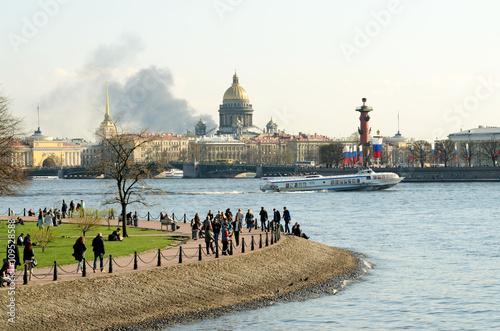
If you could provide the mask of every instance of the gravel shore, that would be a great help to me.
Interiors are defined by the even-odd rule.
[[[350,280],[359,278],[362,274],[361,262],[353,253],[300,238],[289,236],[281,243],[258,251],[220,259],[109,275],[103,277],[71,280],[26,287],[20,286],[16,288],[16,321],[15,326],[8,322],[6,313],[0,322],[1,329],[19,330],[38,329],[61,330],[156,330],[176,324],[217,317],[236,311],[259,308],[270,305],[277,301],[300,300],[326,294],[334,294]],[[1,291],[0,304],[5,308],[11,298],[7,291]]]

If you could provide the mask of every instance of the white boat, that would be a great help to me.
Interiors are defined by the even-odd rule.
[[[28,179],[33,180],[50,180],[59,179],[59,177],[57,176],[28,176]]]
[[[405,177],[400,177],[396,174],[391,172],[375,172],[369,168],[360,171],[354,174],[340,175],[330,176],[314,175],[298,177],[268,178],[264,178],[265,184],[260,187],[263,192],[270,191],[275,192],[298,191],[311,191],[326,190],[341,191],[364,190],[380,190],[392,187],[402,181]]]
[[[165,178],[182,178],[183,176],[183,170],[175,169],[171,169],[165,172]]]

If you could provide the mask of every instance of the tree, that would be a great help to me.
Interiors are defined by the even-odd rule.
[[[118,203],[121,207],[121,213],[126,220],[127,208],[128,205],[137,203],[144,205],[148,205],[146,198],[146,194],[156,194],[164,191],[158,189],[154,189],[149,186],[145,180],[151,174],[151,170],[147,163],[138,163],[134,162],[135,153],[139,152],[141,147],[153,140],[157,136],[150,134],[145,130],[138,134],[126,134],[100,135],[102,142],[102,154],[98,162],[97,171],[103,174],[107,178],[111,178],[114,182],[116,186],[116,196],[105,201],[105,204],[113,204]],[[123,225],[122,235],[126,238],[127,234],[126,221],[122,221]]]
[[[436,158],[438,161],[438,163],[440,159],[444,164],[446,166],[448,166],[448,163],[454,159],[455,151],[455,143],[448,139],[444,140],[440,140],[435,143]]]
[[[322,165],[323,163],[327,165],[327,167],[338,166],[343,158],[343,151],[345,144],[338,142],[334,143],[320,146],[319,153],[319,161]]]
[[[468,148],[469,150],[467,154],[467,145],[464,143],[460,145],[459,153],[459,157],[464,160],[465,160],[468,165],[469,168],[470,166],[471,168],[473,156],[477,154],[478,148],[478,144],[473,142],[470,142],[466,144],[468,144]]]
[[[492,161],[492,166],[495,167],[497,162],[497,158],[500,153],[500,141],[498,140],[491,139],[491,140],[483,142],[481,145],[482,149],[482,153],[484,157]]]
[[[418,140],[413,143],[414,149],[414,156],[415,160],[420,162],[420,166],[423,168],[425,164],[429,159],[430,161],[430,154],[432,153],[431,148],[431,146],[427,141],[423,140]]]
[[[13,162],[13,149],[15,143],[22,135],[22,120],[12,115],[9,110],[9,99],[0,93],[0,196],[5,195],[15,195],[27,182],[27,176],[21,172],[19,167]]]
[[[90,208],[85,208],[85,213],[81,213],[74,219],[76,227],[82,231],[84,238],[87,232],[90,231],[100,226],[103,218],[107,216],[108,213],[105,209],[104,211]]]
[[[33,236],[33,238],[37,244],[38,245],[42,247],[42,254],[45,250],[46,246],[55,240],[56,236],[52,226],[48,227],[44,225],[42,227],[37,230]]]

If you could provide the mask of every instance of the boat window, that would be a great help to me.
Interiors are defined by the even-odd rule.
[[[337,180],[336,179],[335,184],[339,184],[339,180]]]
[[[369,180],[372,178],[370,176],[366,176],[366,179]]]
[[[358,177],[357,182],[358,183],[360,183],[360,179]]]

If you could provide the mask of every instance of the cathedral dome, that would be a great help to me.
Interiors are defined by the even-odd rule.
[[[233,82],[232,86],[228,88],[224,94],[223,99],[224,100],[248,100],[248,95],[244,88],[241,87],[238,82],[238,77],[236,73],[233,76]]]

